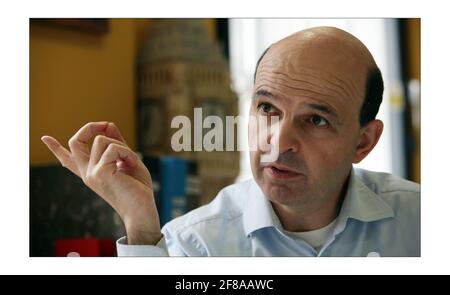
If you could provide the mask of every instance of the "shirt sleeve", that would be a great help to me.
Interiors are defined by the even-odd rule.
[[[131,257],[129,256],[138,257],[164,257],[169,256],[164,235],[159,242],[155,245],[128,245],[127,242],[126,236],[125,236],[117,240],[116,245],[117,249],[117,253],[119,257]]]

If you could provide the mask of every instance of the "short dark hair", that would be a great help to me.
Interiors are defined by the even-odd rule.
[[[383,80],[381,72],[377,66],[372,66],[368,71],[366,80],[366,84],[365,95],[363,103],[360,110],[360,117],[359,115],[360,126],[364,126],[370,121],[374,120],[379,110],[380,105],[382,101],[384,86]],[[254,83],[256,80],[256,75],[258,67],[262,59],[271,46],[268,46],[261,55],[256,64],[254,75]]]
[[[380,105],[382,101],[383,96],[384,86],[382,75],[378,67],[374,65],[374,67],[369,68],[367,75],[366,82],[365,97],[362,106],[360,110],[360,125],[362,126],[366,125],[370,121],[374,120],[379,110]]]

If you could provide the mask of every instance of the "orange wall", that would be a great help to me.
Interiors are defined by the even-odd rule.
[[[135,86],[135,65],[136,55],[140,47],[146,39],[152,20],[146,19],[111,19],[108,33],[101,35],[92,35],[62,28],[49,27],[37,24],[30,24],[30,164],[43,164],[57,161],[40,140],[41,136],[45,134],[52,135],[65,144],[68,140],[81,126],[90,121],[106,120],[115,122],[119,127],[131,148],[135,148],[136,144],[135,129],[135,101],[136,97]],[[204,20],[212,37],[215,37],[215,22],[211,19]]]
[[[420,61],[421,63],[420,54],[420,19],[408,19],[406,23],[407,23],[407,42],[409,51],[408,60],[409,65],[408,67],[409,71],[408,76],[409,79],[418,79],[420,82]],[[418,129],[414,129],[414,134],[416,146],[416,149],[413,156],[412,175],[412,180],[420,183],[421,176],[420,172],[421,150],[421,138],[420,136],[421,132],[420,128]]]
[[[406,19],[407,29],[407,40],[409,52],[408,59],[409,65],[408,69],[410,70],[408,74],[410,78],[416,79],[420,79],[420,19]]]

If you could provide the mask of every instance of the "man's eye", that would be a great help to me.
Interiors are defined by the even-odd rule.
[[[328,121],[322,117],[317,115],[313,115],[312,117],[311,115],[310,121],[313,125],[318,126],[323,126],[328,125]]]
[[[274,110],[273,109],[272,105],[271,105],[267,103],[262,103],[258,105],[258,108],[262,109],[262,111],[266,113],[269,113]]]

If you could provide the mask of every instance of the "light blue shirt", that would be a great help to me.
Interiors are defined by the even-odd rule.
[[[118,256],[292,256],[420,256],[420,185],[385,173],[378,173],[360,169],[353,169],[343,203],[332,233],[322,247],[317,251],[305,241],[294,239],[286,234],[269,201],[253,179],[224,188],[212,202],[171,221],[164,226],[162,230],[164,237],[156,246],[137,245],[127,245],[125,236],[117,241]]]

